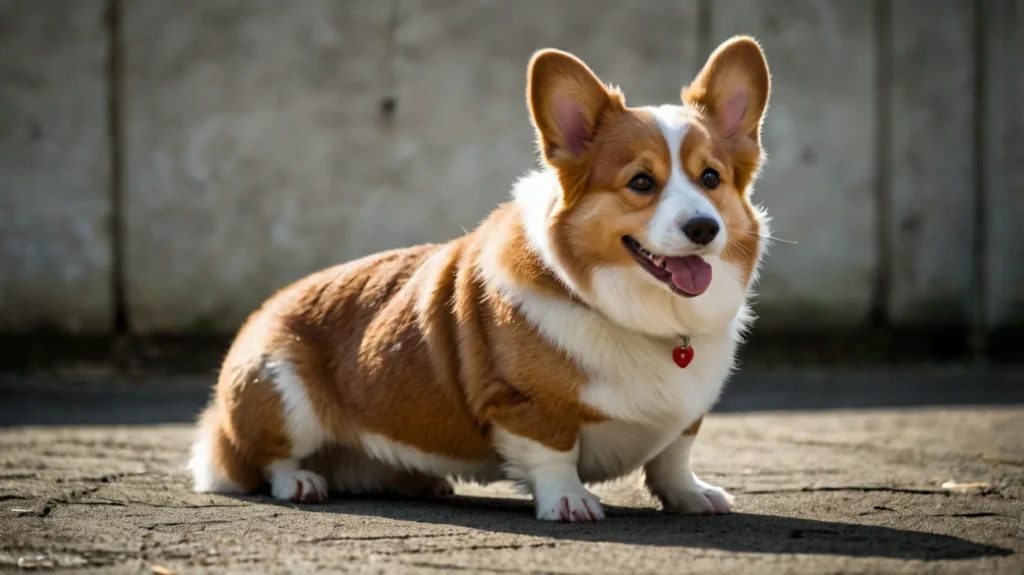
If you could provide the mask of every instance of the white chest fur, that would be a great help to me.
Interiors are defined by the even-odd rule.
[[[683,370],[671,358],[672,342],[653,342],[643,339],[605,354],[605,363],[616,363],[616,370],[610,365],[604,366],[608,375],[592,379],[582,397],[583,402],[609,416],[612,420],[584,427],[581,436],[580,473],[584,481],[601,481],[614,478],[630,472],[657,455],[715,403],[733,364],[734,343],[729,337],[720,342],[711,337],[693,338],[695,353],[694,361]]]
[[[656,455],[714,404],[732,368],[736,343],[731,326],[712,334],[693,336],[690,342],[695,351],[694,361],[684,369],[678,366],[671,357],[676,341],[650,337],[621,328],[594,312],[578,305],[536,294],[520,292],[517,297],[519,308],[549,341],[562,348],[579,362],[590,378],[580,397],[582,402],[609,417],[609,421],[587,426],[581,432],[579,472],[583,481],[603,481],[629,473]]]

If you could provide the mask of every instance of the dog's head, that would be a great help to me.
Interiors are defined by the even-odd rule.
[[[534,55],[528,70],[527,99],[543,159],[558,178],[558,197],[545,211],[544,247],[562,277],[580,297],[626,327],[658,335],[705,332],[730,323],[743,306],[762,252],[765,222],[761,212],[750,203],[751,186],[762,163],[761,127],[769,96],[769,72],[761,48],[751,38],[739,37],[720,45],[693,82],[682,90],[680,105],[628,108],[621,90],[607,86],[581,61],[568,53],[547,49]]]

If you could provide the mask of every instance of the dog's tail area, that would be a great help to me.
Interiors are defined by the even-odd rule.
[[[198,437],[192,447],[191,457],[187,466],[193,477],[193,488],[195,492],[233,494],[249,493],[263,485],[264,479],[258,467],[251,463],[231,440],[226,425],[225,414],[215,400],[201,415],[198,428]]]

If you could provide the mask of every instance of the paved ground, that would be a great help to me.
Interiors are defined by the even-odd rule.
[[[182,467],[191,431],[186,422],[202,401],[207,377],[149,377],[117,382],[99,374],[68,380],[0,376],[0,571],[36,566],[106,573],[223,573],[343,571],[406,572],[541,572],[574,573],[668,572],[847,573],[869,572],[1024,573],[1024,371],[944,368],[853,372],[746,372],[727,392],[720,411],[705,422],[694,456],[706,480],[725,486],[738,496],[736,515],[690,518],[662,516],[632,479],[596,489],[609,507],[609,520],[599,525],[551,525],[532,520],[528,503],[505,486],[460,486],[456,498],[434,501],[367,499],[333,501],[324,506],[281,505],[264,496],[233,498],[192,494]],[[948,481],[976,486],[961,488],[942,487]]]

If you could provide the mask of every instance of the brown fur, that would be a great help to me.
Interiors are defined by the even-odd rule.
[[[512,205],[497,210],[478,231],[450,243],[387,252],[319,272],[277,293],[246,323],[226,359],[217,388],[217,401],[202,424],[223,429],[231,449],[222,450],[221,466],[230,478],[243,486],[251,486],[253,474],[271,462],[287,457],[289,444],[282,428],[281,403],[265,378],[268,361],[286,359],[294,365],[322,425],[339,444],[357,448],[355,433],[359,430],[375,432],[423,451],[465,460],[482,460],[493,453],[488,432],[493,424],[563,451],[572,448],[580,425],[604,418],[577,400],[584,378],[566,355],[546,344],[519,313],[482,283],[476,263],[485,235],[504,237],[510,252],[525,241]],[[562,288],[548,275],[533,276],[537,265],[527,263],[515,272],[552,293]]]

